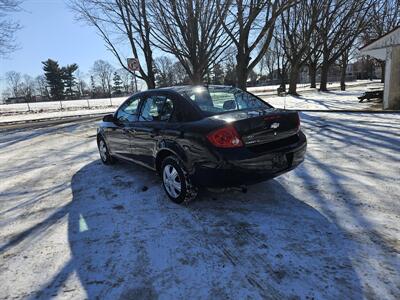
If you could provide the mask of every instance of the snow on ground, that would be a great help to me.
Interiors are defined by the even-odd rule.
[[[169,201],[162,190],[160,179],[152,172],[135,165],[104,166],[99,162],[95,140],[95,121],[85,121],[29,130],[0,132],[0,299],[47,299],[51,297],[62,299],[191,299],[397,299],[400,292],[400,206],[399,202],[400,114],[356,114],[302,113],[303,127],[309,141],[306,161],[296,170],[270,181],[250,187],[248,194],[231,193],[217,194],[202,192],[198,200],[187,206],[178,206]]]
[[[60,104],[60,101],[45,102],[29,103],[31,111],[27,111],[27,104],[20,103],[18,104],[6,104],[0,105],[0,123],[6,123],[48,119],[69,117],[73,116],[97,114],[105,114],[114,112],[117,108],[127,97],[117,97],[119,98],[105,99],[99,99],[64,101]],[[62,111],[60,108],[62,104]]]
[[[379,80],[358,80],[354,81],[346,82],[346,86],[349,87],[361,86],[378,87],[382,87],[382,85]],[[270,85],[266,86],[262,86],[252,87],[247,88],[248,91],[256,94],[261,93],[272,93],[276,94],[277,90],[277,88],[281,85]],[[310,84],[305,84],[299,83],[297,86],[297,91],[300,92],[305,91],[312,90],[314,89],[310,89]],[[332,82],[328,84],[328,88],[331,89],[339,89],[340,87],[340,82]],[[318,83],[316,87],[319,87]]]
[[[116,111],[117,106],[109,107],[111,106],[102,108],[100,107],[92,109],[88,109],[57,111],[41,112],[33,113],[26,113],[9,115],[1,116],[0,114],[0,126],[3,122],[3,124],[16,122],[33,121],[52,119],[66,118],[76,116],[94,115],[99,114],[103,114],[103,115],[112,113]]]
[[[358,103],[357,97],[367,90],[382,88],[382,85],[376,81],[356,81],[348,83],[348,92],[337,91],[338,83],[333,84],[328,88],[335,89],[329,92],[319,92],[315,89],[310,89],[308,85],[299,85],[298,91],[302,94],[297,97],[290,96],[280,97],[276,95],[276,86],[252,87],[248,91],[255,93],[274,106],[281,108],[285,107],[289,109],[324,110],[382,110],[382,103],[370,102]],[[127,98],[122,97],[118,98],[112,98],[110,104],[110,99],[101,99],[62,101],[61,105],[59,101],[51,102],[30,103],[31,112],[27,112],[27,104],[18,104],[0,105],[0,124],[5,123],[66,117],[99,113],[110,113],[115,111],[117,107]],[[59,109],[62,104],[63,110]]]
[[[365,91],[365,88],[361,88],[350,88],[346,91],[338,91],[320,92],[317,90],[304,92],[297,96],[285,95],[287,96],[266,95],[260,97],[275,107],[298,110],[352,110],[382,111],[382,102],[376,102],[379,100],[364,101],[360,103],[357,97],[362,95]]]
[[[3,104],[0,105],[0,113],[4,113],[27,112],[30,110],[34,112],[47,111],[65,109],[65,110],[70,109],[76,110],[77,108],[86,109],[111,106],[117,106],[123,102],[127,97],[118,97],[116,98],[104,98],[98,99],[76,100],[57,101],[35,102],[29,103],[29,108],[27,103]]]

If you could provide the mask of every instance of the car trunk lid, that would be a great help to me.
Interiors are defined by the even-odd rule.
[[[275,109],[262,109],[256,110],[252,109],[252,110],[229,112],[211,117],[211,118],[224,121],[233,125],[236,129],[245,145],[248,146],[257,145],[286,138],[297,133],[299,128],[299,117],[297,112]]]

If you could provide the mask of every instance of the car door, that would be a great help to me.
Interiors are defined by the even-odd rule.
[[[130,98],[125,102],[119,108],[114,115],[115,120],[114,122],[114,126],[108,129],[107,136],[108,146],[112,154],[116,156],[121,157],[125,159],[131,159],[131,141],[134,136],[134,130],[133,126],[137,120],[139,103],[141,98],[139,96],[135,96]]]
[[[172,99],[161,93],[152,93],[143,98],[140,108],[140,112],[138,115],[138,119],[134,127],[135,133],[135,137],[133,140],[132,149],[133,157],[146,165],[154,168],[155,164],[155,159],[158,143],[162,140],[163,130],[172,114],[174,105]]]

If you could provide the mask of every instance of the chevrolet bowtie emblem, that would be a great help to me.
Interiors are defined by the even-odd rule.
[[[280,123],[274,122],[276,123],[272,123],[270,126],[271,129],[277,129],[280,125]]]

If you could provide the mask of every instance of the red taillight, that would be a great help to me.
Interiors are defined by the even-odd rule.
[[[208,140],[215,146],[221,148],[231,148],[242,147],[243,143],[239,135],[236,130],[233,126],[228,126],[216,130],[212,132],[207,135]]]

